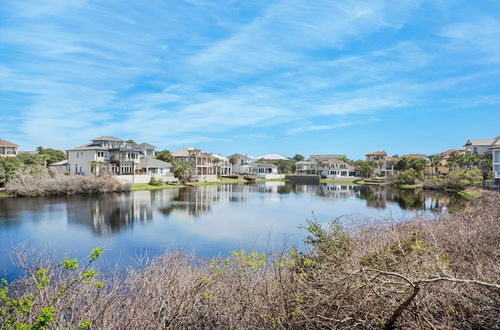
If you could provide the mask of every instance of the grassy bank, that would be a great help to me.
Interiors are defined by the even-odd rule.
[[[12,196],[8,193],[4,191],[0,191],[0,198],[10,197]]]
[[[236,251],[224,258],[205,260],[181,253],[168,253],[151,260],[141,267],[130,268],[123,274],[109,277],[99,275],[93,267],[100,251],[95,249],[89,259],[80,261],[75,259],[49,261],[46,253],[39,253],[31,260],[29,252],[16,249],[18,263],[30,273],[12,284],[0,284],[0,325],[12,324],[11,328],[23,328],[140,329],[191,328],[223,329],[312,329],[317,328],[412,329],[431,328],[492,329],[498,327],[498,307],[500,303],[500,288],[498,263],[500,232],[500,194],[488,192],[481,198],[471,201],[466,212],[449,214],[440,219],[419,217],[405,222],[364,220],[346,227],[335,221],[328,226],[313,222],[307,223],[309,252],[301,253],[293,249],[286,252],[269,253]]]
[[[150,185],[146,183],[142,184],[137,183],[131,185],[131,189],[132,191],[149,190],[158,190],[171,188],[175,188],[184,187],[184,185],[178,184],[165,184],[158,186]]]
[[[231,184],[241,184],[248,183],[248,181],[243,179],[233,179],[225,178],[218,181],[208,182],[200,182],[192,183],[188,185],[178,184],[166,184],[158,186],[155,186],[147,184],[132,184],[132,191],[147,190],[156,190],[173,188],[177,188],[189,186],[208,186],[212,185]],[[275,181],[285,181],[285,179],[257,179],[256,182]]]
[[[320,179],[320,183],[325,183],[344,184],[359,184],[357,183],[361,180],[359,179]]]

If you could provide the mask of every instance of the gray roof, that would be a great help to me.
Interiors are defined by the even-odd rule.
[[[156,146],[154,146],[148,143],[143,143],[139,144],[135,147],[144,148],[156,148]]]
[[[61,166],[66,165],[68,164],[68,160],[66,159],[67,160],[62,160],[62,161],[50,164],[47,166]]]
[[[228,156],[228,158],[235,157],[235,158],[247,161],[252,160],[252,158],[246,155],[241,154],[239,153],[235,153],[235,154]]]
[[[498,138],[495,138],[493,143],[491,144],[490,149],[495,149],[500,148],[500,136],[496,137]]]
[[[469,139],[464,146],[472,145],[479,146],[490,146],[496,140],[494,139]]]
[[[77,151],[94,150],[109,150],[109,148],[98,145],[91,143],[88,144],[67,150],[68,151]]]
[[[144,157],[140,159],[140,166],[143,168],[171,168],[172,166],[170,163],[162,161],[152,157]]]
[[[106,141],[119,142],[123,142],[125,141],[121,139],[113,136],[103,136],[90,140],[93,141]]]

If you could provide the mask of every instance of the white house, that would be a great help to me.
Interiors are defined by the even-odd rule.
[[[469,139],[464,146],[466,154],[467,153],[479,154],[483,155],[486,154],[490,152],[490,147],[495,141],[495,139]]]
[[[147,143],[138,144],[132,144],[128,143],[124,140],[111,136],[104,136],[94,139],[88,144],[73,149],[67,150],[68,160],[63,162],[56,163],[49,166],[53,172],[87,176],[92,174],[97,176],[105,174],[114,175],[116,180],[122,183],[147,183],[153,177],[163,180],[165,182],[176,182],[177,180],[171,173],[171,164],[159,160],[154,158],[155,151],[155,147]],[[66,171],[61,170],[61,166],[66,166]]]
[[[219,175],[232,175],[233,173],[233,166],[231,163],[229,158],[218,154],[213,154],[214,160],[214,164]]]
[[[232,155],[228,156],[229,159],[233,159],[232,158],[236,160],[232,167],[232,173],[237,174],[243,174],[248,173],[245,171],[248,171],[248,166],[245,166],[253,162],[253,158],[247,155],[237,153]]]
[[[320,174],[321,169],[318,161],[314,160],[305,160],[303,161],[299,161],[295,163],[295,165],[296,171],[295,169],[296,174],[307,175],[316,175]]]
[[[322,165],[321,175],[328,178],[354,178],[359,176],[356,171],[355,167],[341,160],[337,159],[332,159],[325,161]]]
[[[126,143],[124,140],[111,136],[104,136],[91,140],[91,143],[75,148],[67,150],[68,158],[68,173],[87,176],[93,174],[99,175],[103,173],[108,173],[118,175],[122,175],[141,174],[139,163],[140,158],[144,156],[140,150],[136,149],[134,145]]]

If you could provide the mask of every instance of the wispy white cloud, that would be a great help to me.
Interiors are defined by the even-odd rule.
[[[421,9],[419,0],[330,1],[281,0],[237,3],[231,0],[217,2],[204,0],[135,2],[55,1],[40,2],[7,2],[1,14],[0,32],[3,51],[0,55],[0,81],[9,120],[16,123],[16,129],[6,132],[26,146],[49,145],[63,148],[85,143],[92,136],[113,134],[166,146],[223,141],[229,136],[238,136],[241,130],[260,132],[244,136],[257,139],[286,133],[290,135],[346,127],[350,125],[370,125],[370,118],[384,112],[439,103],[445,105],[491,103],[498,91],[486,85],[498,76],[500,52],[497,44],[500,22],[487,13],[464,20],[451,20],[435,26],[426,40],[405,33],[405,26],[414,23],[415,15]],[[469,99],[465,95],[479,85],[482,90]],[[465,71],[456,63],[467,63]],[[444,8],[451,5],[441,2],[439,6]],[[454,95],[454,89],[461,91],[461,95]]]

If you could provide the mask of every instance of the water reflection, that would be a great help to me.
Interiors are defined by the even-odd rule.
[[[269,244],[278,244],[286,239],[292,244],[300,245],[305,234],[299,227],[313,214],[319,221],[326,222],[339,217],[347,221],[368,217],[376,219],[390,217],[402,220],[410,218],[417,212],[437,213],[457,210],[464,206],[464,200],[457,195],[428,191],[398,190],[386,187],[362,186],[346,184],[296,185],[280,182],[260,182],[255,184],[235,185],[219,185],[91,196],[87,195],[37,198],[0,198],[0,257],[0,272],[12,272],[12,264],[6,252],[18,244],[27,242],[34,247],[49,248],[60,255],[66,253],[81,257],[96,246],[106,246],[105,263],[125,265],[135,256],[145,251],[159,253],[169,248],[180,247],[204,257],[210,257],[228,252],[235,249],[246,248],[262,251],[269,248]]]
[[[79,196],[12,199],[8,198],[0,199],[0,227],[18,226],[21,219],[36,222],[39,218],[36,213],[42,210],[49,213],[66,208],[67,224],[75,226],[87,226],[93,233],[104,236],[113,234],[134,226],[134,224],[146,224],[171,215],[192,220],[211,213],[213,208],[218,205],[240,203],[248,203],[251,198],[264,198],[267,204],[280,202],[280,195],[289,194],[315,196],[327,200],[354,198],[365,201],[367,207],[384,210],[391,204],[396,204],[401,210],[428,210],[433,212],[454,211],[462,208],[466,202],[459,196],[440,192],[417,190],[400,190],[387,187],[351,185],[346,184],[296,185],[280,182],[266,182],[257,184],[235,185],[216,185],[193,188],[191,187],[153,191],[140,191],[131,193],[109,194],[102,196]]]

